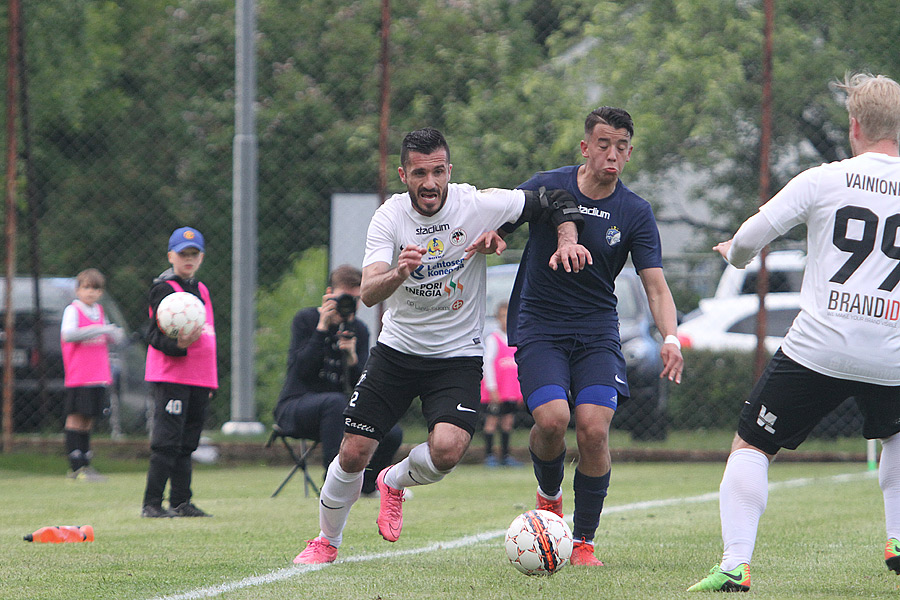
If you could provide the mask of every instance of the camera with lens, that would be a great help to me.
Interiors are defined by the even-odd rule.
[[[355,314],[357,306],[357,299],[352,295],[348,293],[345,293],[335,298],[336,306],[337,311],[343,321],[347,321]]]

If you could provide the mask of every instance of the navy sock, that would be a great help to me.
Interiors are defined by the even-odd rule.
[[[566,453],[564,450],[558,457],[549,461],[544,461],[539,458],[529,449],[532,459],[535,476],[542,491],[548,496],[554,496],[559,492],[564,474],[564,464]]]
[[[593,541],[609,486],[611,471],[599,477],[586,476],[576,469],[573,486],[574,492],[573,539],[577,540]]]

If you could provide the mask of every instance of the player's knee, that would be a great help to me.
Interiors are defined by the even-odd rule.
[[[363,471],[369,462],[378,442],[372,439],[361,436],[351,435],[353,436],[345,436],[340,447],[340,466],[345,472],[352,473]]]
[[[567,412],[565,415],[558,412],[535,414],[535,424],[539,435],[545,438],[558,438],[564,436],[568,427],[570,418]]]
[[[583,423],[579,421],[576,426],[576,437],[579,448],[590,447],[601,449],[608,447],[609,430],[607,424],[599,421],[587,421]]]
[[[433,438],[429,443],[431,461],[436,469],[440,471],[449,471],[455,467],[460,461],[467,450],[468,444],[456,439],[449,439]]]

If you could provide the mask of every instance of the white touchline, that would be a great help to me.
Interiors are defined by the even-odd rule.
[[[273,583],[323,569],[331,566],[418,554],[469,546],[505,535],[507,530],[503,529],[460,538],[444,542],[438,542],[421,547],[402,550],[352,556],[338,560],[332,563],[296,566],[281,569],[262,575],[250,577],[231,582],[177,594],[156,597],[151,600],[196,600],[213,597],[240,589]],[[603,514],[612,514],[639,510],[708,502],[718,500],[718,491],[695,496],[644,501],[604,508]],[[844,474],[820,478],[801,478],[771,483],[768,490],[802,487],[815,483],[832,482],[842,483],[877,477],[877,472],[866,471],[860,473]],[[571,515],[567,515],[567,520],[571,521]]]

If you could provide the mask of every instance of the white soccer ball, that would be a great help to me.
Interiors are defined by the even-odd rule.
[[[553,512],[542,510],[530,510],[516,517],[511,524],[506,534],[505,545],[507,556],[514,567],[524,574],[531,576],[544,576],[551,575],[561,569],[570,559],[573,547],[573,541],[571,531],[567,523]]]
[[[202,301],[194,295],[188,292],[175,292],[163,298],[158,307],[156,316],[159,328],[170,338],[177,338],[182,331],[189,334],[197,328],[201,328],[206,322],[206,314],[205,307]]]

